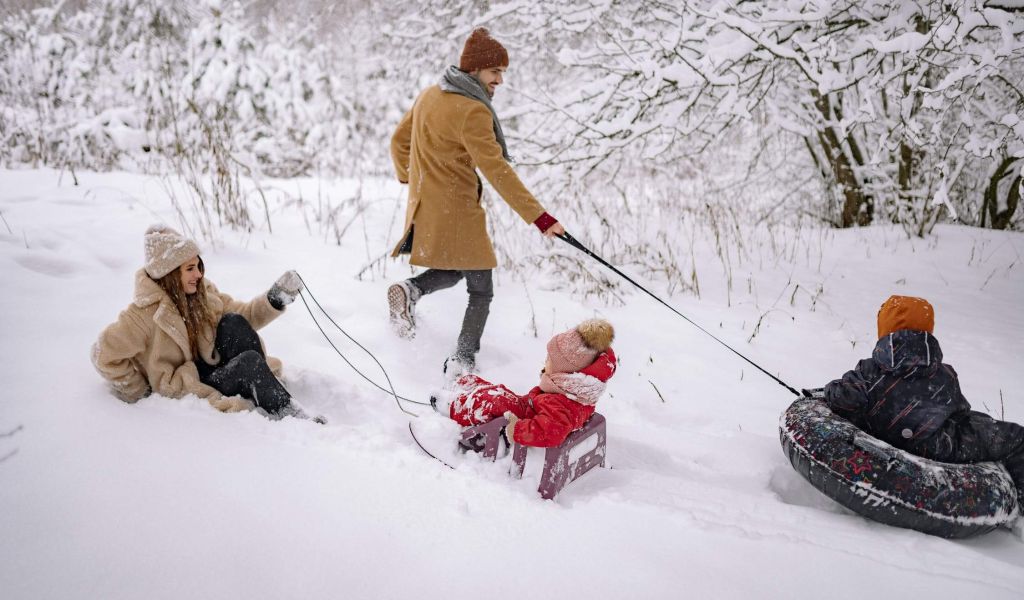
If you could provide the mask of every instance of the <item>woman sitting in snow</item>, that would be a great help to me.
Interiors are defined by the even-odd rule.
[[[463,426],[481,424],[503,415],[509,420],[504,432],[507,440],[527,446],[552,447],[561,445],[570,433],[581,428],[595,411],[595,404],[604,391],[607,380],[615,373],[616,357],[610,345],[615,335],[611,324],[603,320],[587,320],[575,328],[554,336],[547,344],[547,357],[539,384],[524,396],[519,396],[504,386],[493,384],[473,374],[466,374],[456,380],[456,397],[449,407],[450,417]]]
[[[252,409],[254,404],[274,416],[300,413],[290,402],[291,397],[275,375],[281,368],[281,361],[265,355],[262,342],[255,332],[279,316],[287,305],[293,301],[303,287],[296,273],[290,271],[281,276],[268,292],[247,303],[240,302],[221,292],[204,276],[205,270],[197,245],[169,227],[154,225],[145,233],[145,267],[136,273],[134,299],[117,320],[102,332],[92,351],[92,362],[117,395],[126,402],[134,402],[152,392],[172,398],[193,394],[206,400],[219,411],[232,412]]]
[[[892,295],[882,305],[877,318],[879,339],[870,358],[861,360],[857,367],[824,387],[824,400],[833,412],[875,437],[914,454],[941,462],[968,463],[987,461],[1002,461],[1019,490],[1019,498],[1024,499],[1024,426],[997,420],[985,414],[973,411],[961,392],[956,373],[951,366],[942,363],[942,352],[933,334],[934,310],[925,299]]]

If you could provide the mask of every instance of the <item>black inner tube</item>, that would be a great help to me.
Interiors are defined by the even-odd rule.
[[[898,449],[861,431],[851,423],[835,415],[820,400],[802,398],[795,401],[783,414],[780,423],[780,438],[784,450],[795,469],[817,489],[844,506],[865,517],[886,524],[948,538],[963,538],[978,535],[1012,523],[1020,514],[1016,489],[1004,467],[1000,463],[950,464],[928,460]]]

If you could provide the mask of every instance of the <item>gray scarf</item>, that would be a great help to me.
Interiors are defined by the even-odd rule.
[[[444,73],[439,83],[441,90],[448,93],[454,93],[482,102],[492,114],[493,126],[496,139],[502,149],[502,154],[506,161],[513,162],[508,152],[501,125],[489,97],[481,83],[473,76],[459,69],[455,66],[450,66]]]

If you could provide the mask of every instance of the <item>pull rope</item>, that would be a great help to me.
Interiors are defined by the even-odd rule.
[[[455,467],[440,458],[425,448],[417,437],[413,429],[412,422],[410,419],[408,427],[409,432],[416,445],[428,456],[434,459],[446,467],[455,471]]]
[[[358,374],[365,380],[378,389],[392,396],[395,400],[396,406],[404,413],[413,417],[421,416],[408,410],[401,405],[401,401],[426,406],[433,406],[429,403],[412,400],[398,395],[386,370],[374,354],[356,340],[337,324],[327,311],[320,304],[300,274],[299,276],[304,288],[299,294],[311,318],[323,336],[339,356]],[[389,389],[383,387],[371,379],[351,363],[348,359],[337,347],[320,324],[306,299],[307,294],[311,301],[336,329],[373,359],[380,369],[386,379]],[[454,470],[453,466],[428,450],[419,440],[413,429],[412,420],[408,424],[408,430],[416,446],[424,453],[449,469]]]
[[[386,370],[374,354],[356,340],[337,324],[327,311],[321,305],[300,274],[299,278],[305,289],[299,294],[311,318],[323,336],[335,351],[344,361],[353,370],[365,380],[378,389],[392,396],[395,400],[396,405],[403,413],[415,417],[420,416],[404,408],[401,402],[430,406],[429,403],[412,400],[398,395]],[[306,298],[307,294],[311,301],[336,329],[374,360],[384,376],[389,388],[383,387],[371,379],[356,367],[338,348],[325,331],[315,316],[309,302]]]
[[[591,257],[650,296],[673,312],[735,354],[747,362],[795,395],[800,396],[805,395],[775,376],[716,336],[683,314],[656,295],[593,252],[566,232],[557,236],[570,245]]]

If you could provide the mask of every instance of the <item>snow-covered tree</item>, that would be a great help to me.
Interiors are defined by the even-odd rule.
[[[728,129],[744,122],[800,142],[827,184],[843,193],[843,203],[835,222],[841,226],[864,224],[879,216],[904,224],[912,233],[924,234],[936,223],[940,206],[971,221],[982,204],[982,188],[967,188],[964,173],[979,170],[994,174],[1005,160],[1021,157],[1024,130],[1021,126],[1021,75],[1024,71],[1024,16],[974,0],[957,2],[884,0],[825,2],[818,0],[766,0],[739,3],[700,0],[681,5],[665,2],[545,3],[535,18],[548,28],[539,35],[564,41],[557,55],[567,78],[579,85],[546,101],[549,112],[562,116],[562,126],[542,128],[551,133],[538,143],[549,161],[582,164],[586,173],[606,161],[642,161],[666,165],[709,151]]]
[[[782,182],[817,171],[821,186],[841,196],[826,218],[841,227],[868,223],[877,218],[899,222],[915,235],[927,232],[943,214],[979,225],[982,205],[1004,215],[1019,187],[1003,183],[989,202],[973,175],[982,171],[993,177],[1020,172],[1024,21],[1021,13],[975,0],[957,2],[885,0],[833,2],[794,0],[655,2],[644,0],[605,2],[492,3],[477,7],[443,0],[435,0],[409,17],[391,34],[398,43],[420,43],[418,55],[434,58],[427,48],[449,46],[476,25],[495,26],[516,50],[514,72],[525,70],[531,82],[520,91],[532,101],[518,112],[529,116],[522,138],[531,144],[528,162],[567,166],[565,172],[593,180],[594,173],[639,173],[678,177],[717,155],[742,162],[733,166],[740,177],[770,148],[785,147],[791,163],[779,171]],[[748,141],[745,155],[721,147],[727,130],[739,127]]]
[[[477,26],[491,27],[513,56],[506,87],[495,101],[523,176],[546,198],[556,199],[563,215],[595,210],[611,215],[639,200],[668,211],[706,211],[712,205],[745,210],[753,221],[817,217],[840,227],[892,220],[918,236],[948,217],[981,226],[1020,228],[1024,220],[1018,209],[1024,154],[1024,14],[1010,3],[975,0],[788,0],[659,2],[647,0],[466,3],[454,0],[427,0],[401,12],[367,0],[236,3],[227,0],[181,3],[170,0],[84,0],[14,9],[3,18],[0,54],[0,162],[46,164],[64,168],[127,168],[186,172],[237,198],[239,177],[286,177],[305,174],[390,175],[387,138],[415,95],[458,58],[464,38]],[[594,236],[613,240],[624,232],[608,227]],[[495,230],[512,226],[499,211]]]

